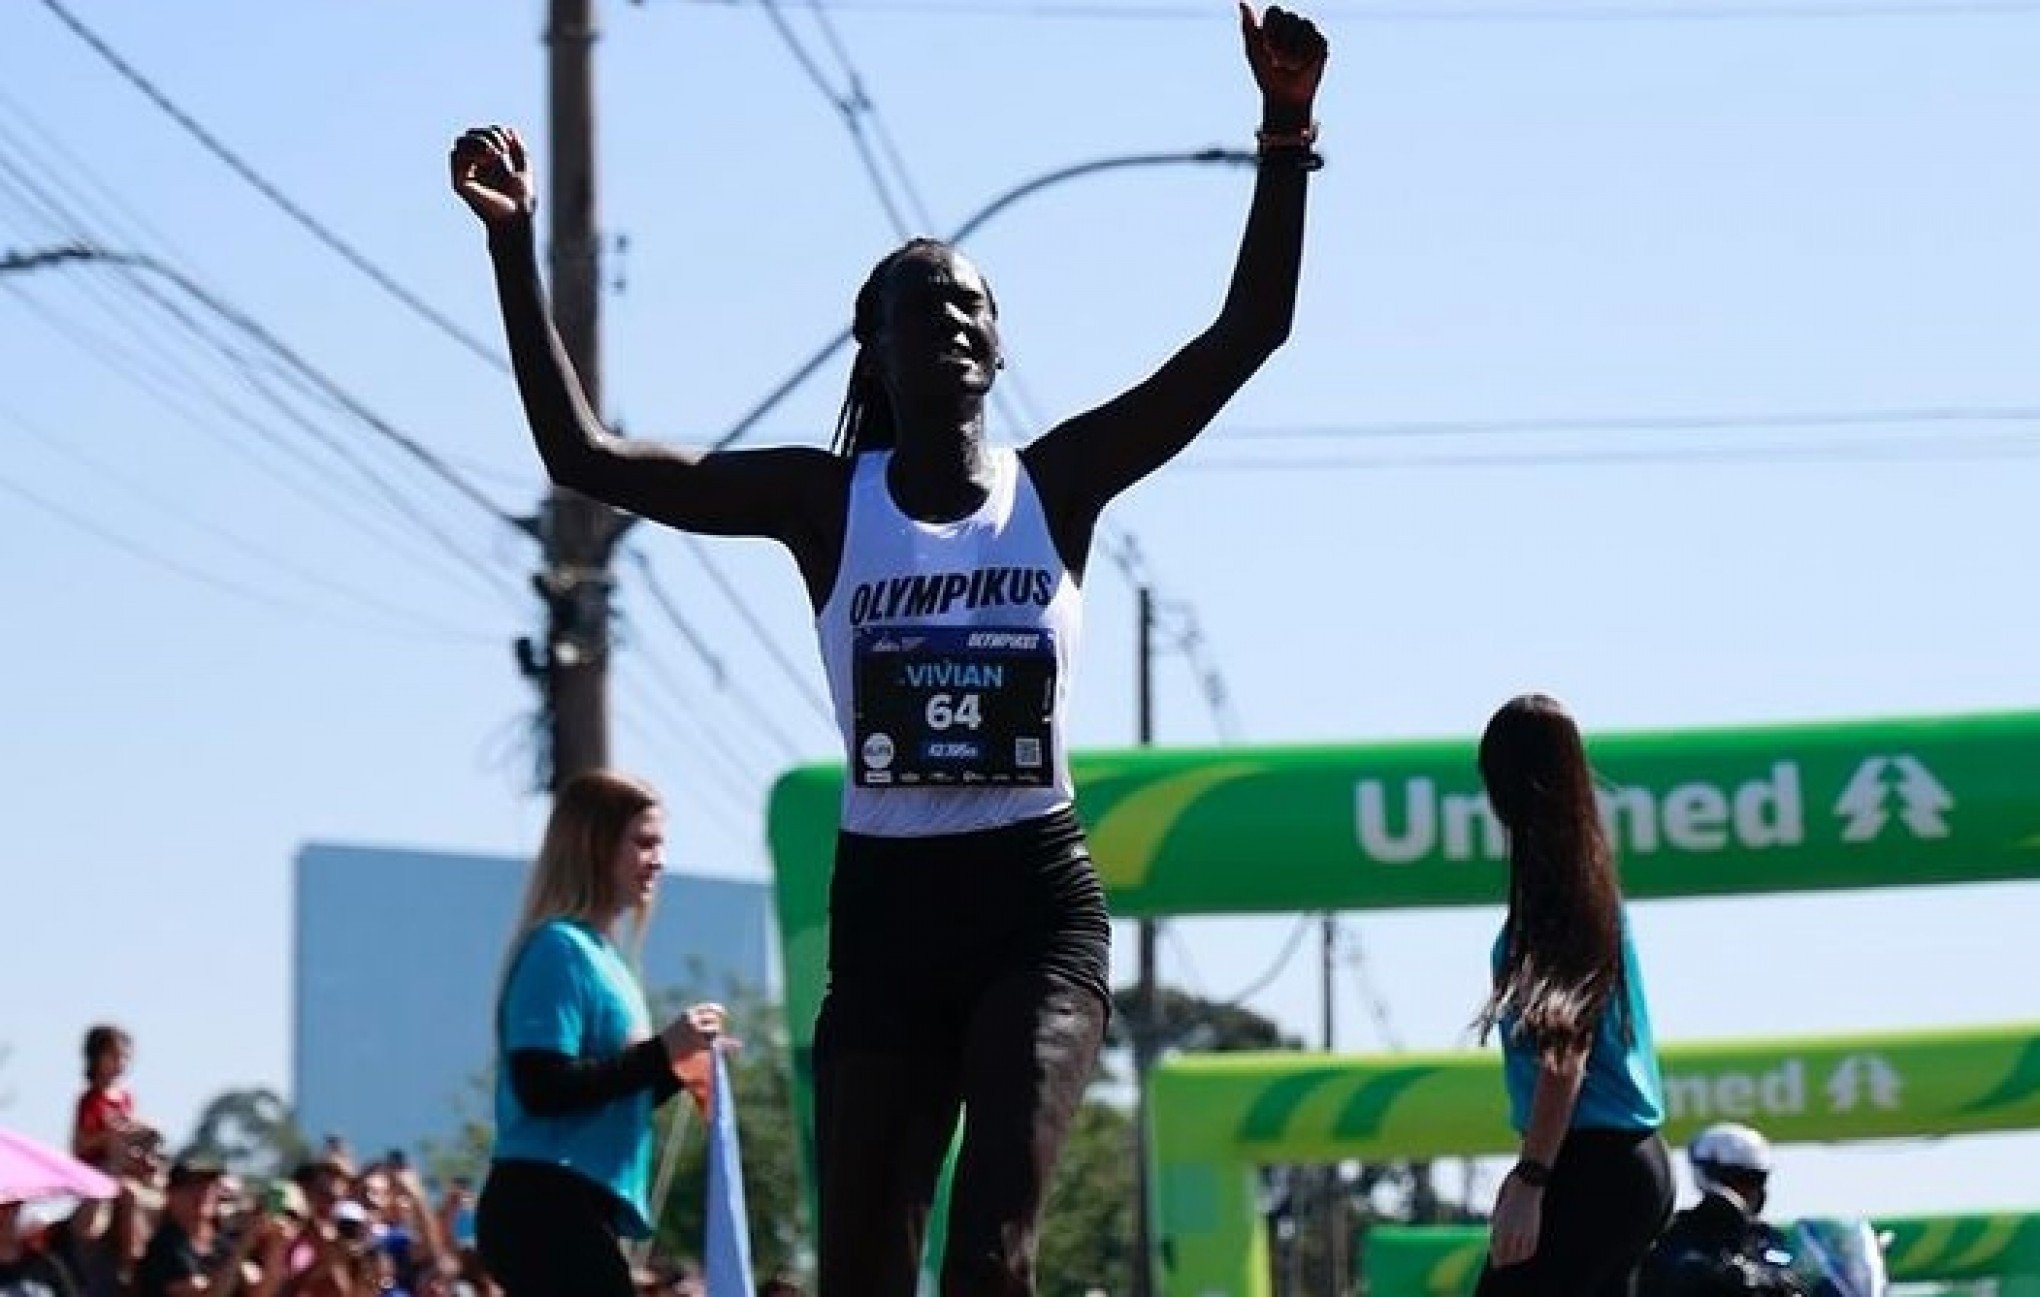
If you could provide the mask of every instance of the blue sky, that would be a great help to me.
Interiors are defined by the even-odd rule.
[[[1327,4],[1333,54],[1297,334],[1193,453],[1115,508],[1171,598],[1190,601],[1249,742],[1470,734],[1500,699],[1531,686],[1560,694],[1597,730],[2028,708],[2040,623],[2014,577],[2035,536],[2040,197],[2027,124],[2040,120],[2040,10],[1973,6],[1807,16],[1567,20],[1532,0],[1447,22]],[[60,1136],[82,1027],[111,1016],[136,1029],[141,1103],[177,1130],[219,1086],[285,1078],[287,862],[311,837],[487,851],[529,848],[544,808],[524,791],[519,735],[531,702],[508,645],[534,625],[526,542],[427,482],[330,407],[232,367],[116,272],[74,269],[0,279],[0,552],[8,556],[6,941],[1,1121]],[[755,5],[605,3],[600,62],[604,226],[628,240],[605,311],[610,413],[645,436],[715,435],[844,322],[857,282],[895,237],[841,125]],[[80,0],[81,16],[288,194],[469,330],[497,336],[479,230],[444,186],[445,145],[469,122],[509,121],[544,139],[540,4]],[[36,4],[0,17],[0,248],[90,239],[167,258],[521,512],[541,489],[510,382],[392,302],[193,144]],[[1249,142],[1257,109],[1226,4],[1144,19],[1048,17],[1015,2],[941,13],[842,0],[835,23],[938,231],[1027,176],[1090,157]],[[2031,1020],[2033,886],[2029,886],[1638,907],[1663,1039]],[[1248,192],[1242,173],[1173,167],[1068,183],[1011,209],[971,245],[998,293],[1022,410],[1067,414],[1113,394],[1205,323],[1222,293]],[[626,575],[616,754],[672,791],[678,865],[762,877],[762,791],[788,760],[827,756],[832,737],[681,539],[644,530],[634,538],[715,655],[723,683]],[[2025,1136],[1787,1153],[1780,1210],[1927,1210],[2026,1202],[2039,1140]],[[1476,1005],[1492,912],[1357,917],[1367,973],[1406,1045],[1454,1044]],[[1132,597],[1099,562],[1077,703],[1080,742],[1116,745],[1132,733]],[[770,545],[716,541],[712,561],[812,687],[820,682],[798,581]],[[1164,948],[1164,973],[1220,996],[1251,982],[1282,947],[1287,920],[1188,923]],[[834,364],[765,423],[764,440],[824,440],[844,375]],[[1160,676],[1160,739],[1208,743],[1215,726],[1181,657]],[[347,438],[462,557],[392,513],[309,430]],[[1314,1034],[1317,978],[1308,944],[1255,1004]],[[1340,970],[1339,1043],[1383,1044],[1349,962]],[[1781,429],[1783,415],[1864,412],[1886,422]],[[432,968],[423,951],[392,951],[391,995]],[[787,10],[824,70],[842,75],[808,10]],[[1743,416],[1727,428],[1652,426],[1686,416]]]

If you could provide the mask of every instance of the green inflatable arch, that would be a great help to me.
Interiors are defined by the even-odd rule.
[[[1779,892],[2040,878],[2040,801],[2031,794],[2031,772],[2040,768],[2040,713],[1596,736],[1589,742],[1593,761],[1609,787],[1603,805],[1631,898]],[[1504,840],[1479,788],[1472,741],[1460,740],[1359,746],[1135,751],[1081,755],[1074,762],[1080,807],[1114,911],[1120,918],[1498,904],[1502,897]],[[840,765],[793,770],[775,785],[768,814],[803,1165],[811,1165],[812,1097],[808,1052],[826,975],[828,881],[841,795]],[[1318,1059],[1305,1067],[1345,1067]]]
[[[1158,1239],[1160,1291],[1174,1294],[1262,1294],[1268,1290],[1268,1257],[1256,1207],[1254,1170],[1260,1165],[1504,1154],[1515,1150],[1496,1053],[1467,1051],[1429,1054],[1300,1057],[1293,1053],[1186,1055],[1167,1060],[1149,1075],[1154,1228]],[[2040,1127],[2040,1022],[1991,1029],[1662,1046],[1660,1051],[1671,1115],[1665,1134],[1678,1143],[1716,1119],[1749,1120],[1781,1142],[1859,1140]]]
[[[1889,1276],[1895,1283],[1930,1284],[1994,1281],[2001,1297],[2035,1297],[2040,1294],[2040,1215],[2025,1213],[1881,1218],[1872,1223],[1887,1238],[1886,1260]],[[1364,1268],[1369,1292],[1387,1297],[1470,1297],[1486,1254],[1487,1238],[1484,1228],[1468,1226],[1376,1226],[1368,1231]]]

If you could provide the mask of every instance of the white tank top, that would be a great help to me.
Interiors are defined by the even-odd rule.
[[[885,837],[921,837],[999,827],[1064,809],[1073,799],[1063,721],[1070,676],[1081,630],[1081,593],[1054,544],[1037,494],[1016,450],[993,449],[994,480],[981,507],[956,522],[928,523],[909,517],[894,502],[887,480],[891,451],[860,454],[852,475],[840,571],[817,621],[818,637],[847,761],[841,824],[848,832]]]

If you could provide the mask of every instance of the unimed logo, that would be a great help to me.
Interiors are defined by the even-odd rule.
[[[1599,793],[1600,812],[1618,854],[1645,855],[1665,850],[1706,854],[1733,848],[1760,849],[1800,845],[1805,839],[1805,812],[1799,764],[1780,760],[1761,776],[1731,786],[1692,780],[1661,791],[1638,785]],[[1362,780],[1356,786],[1357,841],[1367,857],[1384,864],[1407,864],[1437,856],[1451,861],[1502,860],[1507,849],[1502,828],[1482,792],[1442,792],[1434,780],[1420,777],[1398,781]]]
[[[1822,1068],[1798,1057],[1781,1058],[1771,1067],[1746,1070],[1666,1069],[1663,1079],[1669,1118],[1675,1121],[1751,1120],[1823,1112],[1832,1115],[1898,1111],[1903,1105],[1904,1077],[1885,1055],[1873,1052],[1850,1053]]]

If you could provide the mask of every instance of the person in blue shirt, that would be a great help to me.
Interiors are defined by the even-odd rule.
[[[616,941],[627,915],[633,943],[641,941],[662,866],[666,826],[657,793],[642,782],[610,771],[578,775],[558,791],[504,970],[495,1016],[498,1054],[493,1160],[476,1209],[477,1244],[485,1267],[509,1297],[632,1297],[635,1288],[620,1242],[651,1235],[650,1172],[653,1150],[652,1110],[682,1088],[683,1071],[717,1045],[725,1020],[720,1005],[696,1004],[656,1035],[631,961]]]
[[[1494,811],[1507,833],[1510,872],[1507,919],[1491,955],[1492,990],[1478,1020],[1482,1041],[1499,1029],[1513,1127],[1522,1138],[1519,1159],[1502,1184],[1491,1222],[1489,1257],[1477,1289],[1478,1297],[1623,1297],[1632,1292],[1638,1266],[1670,1216],[1674,1198],[1668,1151],[1659,1133],[1666,1109],[1644,988],[1580,730],[1559,702],[1533,693],[1509,701],[1492,718],[1481,741],[1478,764]]]

